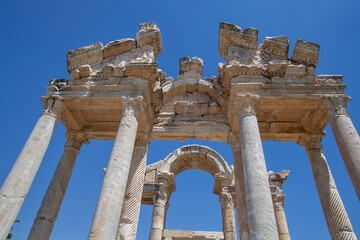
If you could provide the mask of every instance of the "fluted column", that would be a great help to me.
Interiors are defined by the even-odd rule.
[[[221,202],[222,216],[223,230],[224,236],[224,240],[237,240],[236,229],[235,211],[234,206],[234,197],[228,192],[228,188],[224,187],[221,192],[219,196],[220,204]]]
[[[259,96],[247,95],[240,98],[240,106],[238,106],[240,138],[242,158],[244,178],[244,182],[248,217],[248,222],[250,234],[250,239],[272,240],[279,239],[271,196],[265,160],[263,152],[259,129],[256,114],[256,108]]]
[[[145,173],[148,148],[150,141],[150,137],[148,133],[143,133],[138,132],[136,141],[132,160],[130,170],[127,187],[120,220],[117,237],[116,240],[135,240],[136,236],[139,215],[141,206],[141,202],[143,189]]]
[[[232,147],[233,158],[234,166],[234,173],[235,185],[236,199],[237,218],[238,222],[239,234],[241,240],[250,240],[248,221],[248,216],[247,212],[246,199],[245,193],[244,178],[243,166],[241,154],[240,135],[237,133],[232,132],[230,135],[229,143]]]
[[[54,131],[59,120],[62,106],[62,98],[47,97],[49,98],[44,98],[45,102],[44,108],[42,113],[20,154],[4,183],[0,191],[0,239],[6,239],[17,216],[34,179],[49,144]]]
[[[308,134],[304,133],[298,141],[299,144],[305,147],[311,166],[315,182],[325,217],[331,237],[334,240],[357,239],[355,235],[350,221],[336,186],[326,159],[322,151],[321,140],[324,134]]]
[[[273,204],[275,215],[278,230],[279,240],[291,240],[290,236],[284,209],[284,200],[286,196],[282,193],[283,191],[282,185],[288,176],[290,172],[291,171],[284,170],[280,173],[275,173],[271,171],[267,174],[269,174],[270,189],[271,189]]]
[[[334,135],[341,154],[346,167],[353,185],[357,194],[359,201],[360,199],[360,138],[346,110],[346,105],[350,98],[346,96],[326,96],[325,99],[325,103],[328,120]]]
[[[45,240],[49,239],[56,219],[58,215],[71,175],[78,154],[81,147],[83,143],[89,143],[85,136],[83,132],[77,131],[68,131],[65,133],[67,139],[64,150],[64,152],[58,164],[52,179],[50,183],[39,210],[33,224],[32,228],[28,237],[29,240]]]
[[[164,191],[158,191],[154,196],[154,201],[152,218],[150,234],[149,240],[162,240],[162,236],[163,234],[165,217],[166,211],[166,206],[168,198],[167,193]]]
[[[130,98],[122,97],[123,112],[111,155],[101,189],[99,199],[96,207],[89,234],[88,239],[95,240],[107,240],[116,239],[117,231],[120,220],[121,213],[132,158],[138,125],[139,113],[141,109],[142,98]]]

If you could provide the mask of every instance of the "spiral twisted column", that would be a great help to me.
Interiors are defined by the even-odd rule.
[[[68,131],[65,133],[67,140],[65,144],[64,152],[58,164],[52,179],[50,183],[39,210],[35,219],[28,238],[30,240],[49,240],[55,221],[57,217],[69,182],[77,156],[83,143],[88,144],[88,141],[83,132],[79,131]]]
[[[141,205],[141,201],[143,189],[146,166],[147,155],[148,149],[150,142],[150,137],[148,133],[142,133],[138,132],[131,164],[128,181],[119,226],[116,240],[135,240],[137,231],[138,221]]]
[[[358,238],[355,235],[350,221],[338,191],[336,185],[325,157],[322,150],[321,141],[324,134],[309,134],[303,133],[298,142],[299,144],[305,147],[307,154],[309,158],[315,182],[321,203],[325,217],[332,240],[354,240]]]
[[[43,111],[14,165],[4,183],[0,191],[0,239],[5,239],[10,231],[13,224],[19,212],[33,181],[47,149],[60,117],[63,106],[62,103],[63,99],[59,97],[49,97],[41,99],[45,102]]]
[[[324,103],[328,120],[334,135],[341,154],[349,175],[356,192],[359,200],[360,200],[360,139],[359,135],[354,126],[346,110],[347,103],[350,99],[350,97],[344,96],[333,96],[324,96]]]
[[[143,101],[142,97],[135,98],[123,97],[122,99],[123,111],[120,123],[106,172],[100,193],[99,199],[95,211],[88,238],[90,240],[105,240],[116,239],[125,194],[135,141],[138,125],[139,114]]]
[[[244,184],[248,217],[248,222],[250,235],[250,239],[273,240],[278,240],[278,234],[274,211],[271,196],[266,166],[256,114],[256,109],[259,98],[260,97],[248,94],[241,97],[240,96],[238,109],[239,123],[240,138],[242,162],[244,178]]]

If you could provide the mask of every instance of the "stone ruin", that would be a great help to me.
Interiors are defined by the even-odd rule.
[[[41,98],[44,103],[43,112],[0,191],[0,239],[5,239],[23,203],[47,148],[59,119],[67,129],[65,148],[32,227],[28,239],[35,240],[49,239],[67,187],[76,158],[82,145],[90,140],[114,140],[114,145],[107,168],[88,237],[92,240],[135,239],[141,203],[154,205],[150,235],[151,240],[219,239],[234,240],[238,231],[241,240],[254,239],[290,239],[285,216],[282,185],[290,172],[285,170],[280,173],[267,172],[261,141],[269,140],[295,142],[306,148],[324,213],[332,239],[357,239],[335,184],[321,146],[325,125],[330,124],[357,195],[360,200],[360,138],[346,110],[346,105],[350,98],[344,94],[345,85],[341,75],[315,75],[319,52],[319,44],[297,40],[292,56],[288,57],[289,43],[287,37],[266,37],[258,47],[258,30],[253,28],[243,29],[230,23],[220,23],[219,38],[219,54],[226,62],[218,64],[218,77],[203,77],[203,60],[196,57],[185,57],[179,60],[180,75],[176,78],[168,77],[159,68],[156,59],[162,51],[162,37],[156,23],[141,24],[135,40],[130,38],[112,41],[104,46],[99,43],[69,51],[67,55],[68,70],[71,74],[70,79],[55,79],[50,81],[46,96]],[[186,169],[201,169],[211,174],[215,178],[214,194],[218,194],[222,211],[223,232],[204,232],[165,229],[165,218],[171,193],[176,189],[175,176]],[[176,150],[163,160],[146,166],[146,156],[151,140],[183,140],[191,138],[203,140],[227,142],[232,148],[235,165],[231,166],[217,153],[208,147],[196,145],[185,146]],[[235,211],[239,219],[236,225]]]

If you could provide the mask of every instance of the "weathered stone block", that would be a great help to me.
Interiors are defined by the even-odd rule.
[[[277,37],[266,37],[262,43],[260,45],[258,50],[266,53],[272,56],[287,59],[288,55],[289,46],[289,42],[286,36],[281,36]]]
[[[137,46],[139,48],[141,48],[147,45],[149,45],[153,46],[154,50],[155,57],[157,57],[161,54],[162,50],[162,40],[160,31],[155,22],[150,22],[152,23],[148,23],[140,24],[140,31],[136,34]]]
[[[318,44],[310,42],[306,42],[300,39],[296,42],[295,48],[290,59],[298,63],[304,63],[305,65],[316,66],[318,62],[319,51],[320,47]]]
[[[195,57],[189,58],[191,57],[184,57],[179,60],[180,71],[180,75],[183,74],[185,73],[183,72],[193,71],[202,75],[203,69],[203,61],[201,58]]]
[[[83,65],[92,65],[92,64],[101,62],[103,58],[103,46],[100,42],[95,44],[79,48],[74,50],[70,50],[67,55],[67,57],[68,71],[71,72],[76,69]]]
[[[104,59],[114,57],[133,50],[136,49],[136,42],[134,39],[128,38],[124,38],[126,39],[117,40],[110,42],[104,47],[104,53],[103,55]]]
[[[230,45],[253,49],[257,49],[258,37],[258,30],[253,28],[250,28],[246,29],[242,32],[240,27],[237,26],[233,24],[228,23],[220,22],[219,43],[219,50],[220,56],[226,59],[226,58],[228,54],[228,49]]]

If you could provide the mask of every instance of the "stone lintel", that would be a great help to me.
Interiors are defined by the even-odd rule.
[[[214,232],[202,231],[182,230],[173,230],[165,229],[163,233],[163,237],[166,239],[170,239],[175,240],[179,239],[184,240],[189,240],[193,239],[200,240],[224,240],[224,236],[223,232]]]

